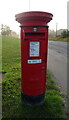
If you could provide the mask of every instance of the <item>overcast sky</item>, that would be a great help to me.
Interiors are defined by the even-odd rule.
[[[56,23],[58,24],[57,28],[59,29],[63,28],[66,29],[67,27],[67,1],[69,0],[4,0],[0,0],[0,24],[4,24],[10,26],[11,29],[17,32],[19,32],[19,22],[18,24],[16,20],[15,22],[15,14],[27,11],[31,10],[29,11],[42,11],[49,12],[53,14],[53,19],[49,24],[49,28],[52,29],[56,30]],[[30,1],[30,6],[29,5],[29,1]],[[30,8],[29,10],[29,6]]]

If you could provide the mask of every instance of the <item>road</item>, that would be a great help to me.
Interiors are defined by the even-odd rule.
[[[49,68],[52,72],[54,76],[55,81],[56,79],[56,83],[60,88],[61,92],[65,93],[66,95],[67,93],[67,55],[68,55],[68,59],[69,57],[69,53],[67,54],[67,44],[66,42],[54,41],[49,41],[48,48],[49,48],[48,51],[48,70]]]

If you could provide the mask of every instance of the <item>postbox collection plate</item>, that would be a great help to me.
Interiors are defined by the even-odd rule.
[[[38,57],[39,55],[40,42],[36,41],[31,41],[30,44],[30,57]]]

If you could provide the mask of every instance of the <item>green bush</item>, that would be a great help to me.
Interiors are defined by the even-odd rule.
[[[65,38],[69,37],[69,31],[67,30],[68,31],[63,31],[61,34],[62,39],[63,38]]]

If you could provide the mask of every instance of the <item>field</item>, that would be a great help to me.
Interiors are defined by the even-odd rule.
[[[21,72],[20,55],[20,40],[17,38],[10,37],[6,36],[3,36],[2,39],[2,46],[3,44],[2,51],[2,70],[0,72],[1,72],[5,75],[4,76],[2,84],[2,91],[3,107],[3,119],[6,118],[20,118],[18,119],[25,118],[65,118],[64,101],[64,96],[60,91],[58,87],[56,86],[55,82],[52,78],[52,74],[48,69],[47,72],[47,85],[45,97],[45,101],[43,105],[37,106],[27,106],[25,102],[21,100]]]

